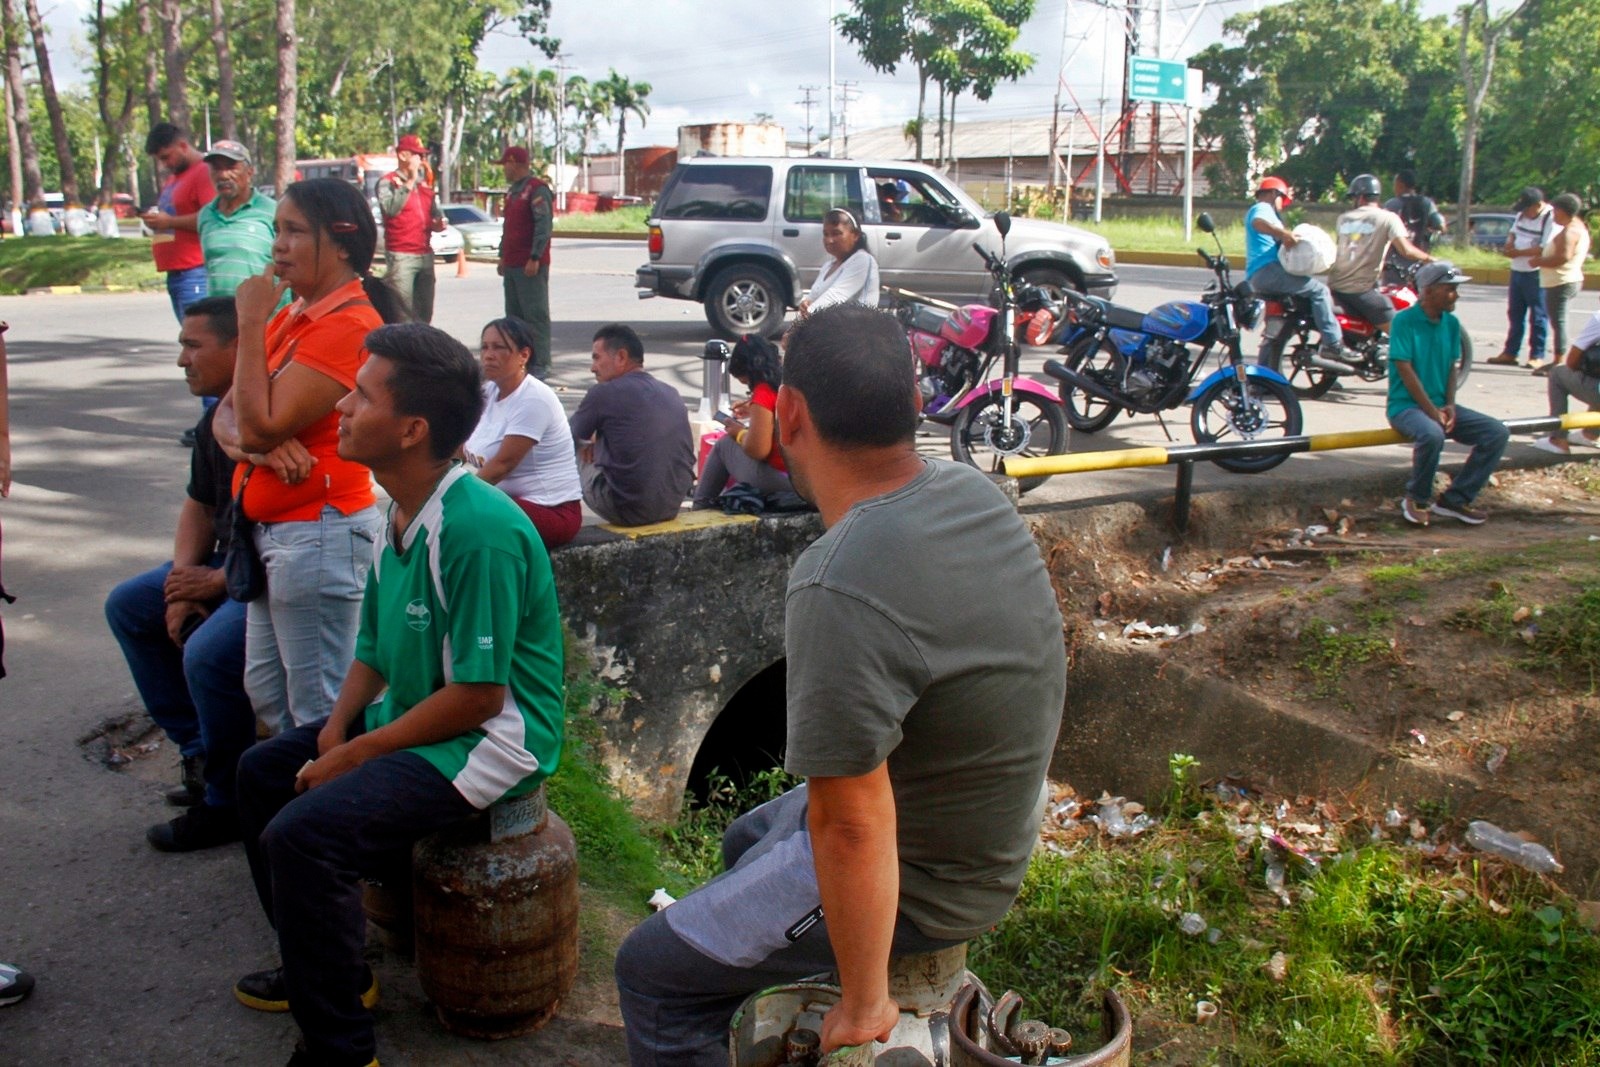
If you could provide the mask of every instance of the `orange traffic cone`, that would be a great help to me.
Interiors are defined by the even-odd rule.
[[[456,277],[464,277],[468,276],[467,258],[464,245],[458,252],[456,263]]]

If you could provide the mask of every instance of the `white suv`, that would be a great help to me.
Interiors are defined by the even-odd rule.
[[[749,333],[775,334],[823,263],[822,217],[830,208],[845,207],[860,220],[869,248],[878,261],[882,283],[956,303],[986,300],[991,280],[973,245],[999,250],[1001,242],[991,216],[954,183],[930,168],[907,162],[868,162],[814,158],[700,158],[681,161],[665,184],[649,222],[649,263],[637,269],[636,284],[643,294],[703,302],[710,325],[726,337]],[[1104,239],[1078,228],[1033,219],[1014,219],[1006,244],[1008,264],[1018,279],[1058,291],[1069,288],[1110,299],[1117,285],[1113,252]]]

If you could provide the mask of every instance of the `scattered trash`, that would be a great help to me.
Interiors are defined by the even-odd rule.
[[[1513,623],[1519,623],[1523,622],[1530,617],[1533,613],[1532,609],[1526,606],[1520,606],[1513,612],[1512,619]]]
[[[1160,569],[1164,574],[1169,570],[1171,563],[1173,554],[1171,546],[1169,545],[1164,548],[1160,558]]]
[[[1207,924],[1204,918],[1197,913],[1188,912],[1181,915],[1178,926],[1180,931],[1189,936],[1199,936],[1207,930]]]
[[[663,888],[657,888],[647,903],[657,911],[661,911],[676,902],[676,898],[671,895]]]
[[[1474,820],[1470,824],[1464,838],[1467,843],[1478,850],[1499,856],[1521,867],[1540,874],[1560,873],[1565,869],[1544,846],[1503,830],[1491,823],[1481,820]]]
[[[1218,1011],[1217,1006],[1209,1000],[1198,1000],[1195,1007],[1196,1024],[1203,1026],[1209,1024],[1215,1017]]]
[[[1449,713],[1446,717],[1447,721],[1452,722],[1459,722],[1465,717],[1465,713],[1459,710],[1456,710]]]
[[[1136,836],[1150,829],[1153,822],[1141,805],[1128,803],[1124,797],[1101,796],[1096,812],[1088,817],[1097,823],[1107,835],[1116,838]]]
[[[1267,889],[1283,903],[1287,905],[1291,903],[1286,887],[1286,878],[1285,867],[1275,859],[1268,861],[1265,872],[1265,882]]]
[[[1427,736],[1419,730],[1413,728],[1408,730],[1408,734],[1412,737],[1419,746],[1427,746]]]
[[[1160,638],[1176,638],[1183,632],[1178,626],[1169,624],[1165,625],[1153,625],[1142,620],[1126,624],[1122,631],[1122,638],[1136,642],[1154,640]]]
[[[1272,980],[1280,983],[1286,980],[1290,957],[1280,950],[1274,953],[1263,967]]]
[[[1325,536],[1330,532],[1330,527],[1320,524],[1314,524],[1305,528],[1304,534],[1307,539]]]
[[[1496,744],[1491,747],[1485,762],[1485,768],[1491,774],[1496,774],[1503,765],[1508,755],[1508,750],[1506,746],[1500,744]]]
[[[1384,821],[1385,828],[1394,829],[1398,828],[1404,824],[1405,818],[1401,812],[1396,808],[1390,808],[1385,812]]]

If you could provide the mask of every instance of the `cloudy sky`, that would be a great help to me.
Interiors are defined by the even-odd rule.
[[[829,81],[829,0],[614,0],[589,4],[555,0],[552,31],[561,41],[566,69],[596,80],[612,69],[651,85],[651,113],[643,129],[629,121],[628,144],[675,144],[677,125],[753,119],[759,113],[771,113],[793,140],[804,140],[803,86],[815,86],[811,121],[818,139],[826,132],[828,114],[821,104]],[[1122,76],[1122,21],[1087,0],[1038,0],[1035,14],[1023,28],[1018,46],[1036,56],[1033,72],[1018,83],[1003,85],[986,105],[966,96],[958,105],[958,118],[1006,118],[1048,114],[1064,59],[1063,106],[1072,107],[1073,97],[1090,112],[1098,106],[1103,51],[1109,51],[1108,79],[1113,97]],[[848,119],[852,130],[901,124],[916,113],[915,72],[905,66],[891,76],[864,67],[847,41],[835,44],[837,83],[852,83]],[[1161,39],[1165,58],[1184,58],[1219,38],[1225,17],[1263,6],[1266,0],[1169,0]],[[55,63],[62,81],[82,80],[72,58],[87,53],[82,22],[89,0],[46,0]],[[480,55],[485,66],[496,71],[543,59],[512,33],[490,36]],[[1154,13],[1146,20],[1144,54],[1155,54]],[[1452,9],[1455,0],[1424,0],[1423,10],[1440,14]],[[848,0],[830,0],[843,11]]]

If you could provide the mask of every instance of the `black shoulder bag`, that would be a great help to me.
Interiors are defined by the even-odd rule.
[[[255,468],[252,464],[245,472],[239,489],[232,502],[228,525],[229,539],[223,562],[225,584],[229,597],[239,602],[249,602],[259,598],[266,589],[266,569],[253,540],[256,523],[246,517],[243,502],[245,490]]]

